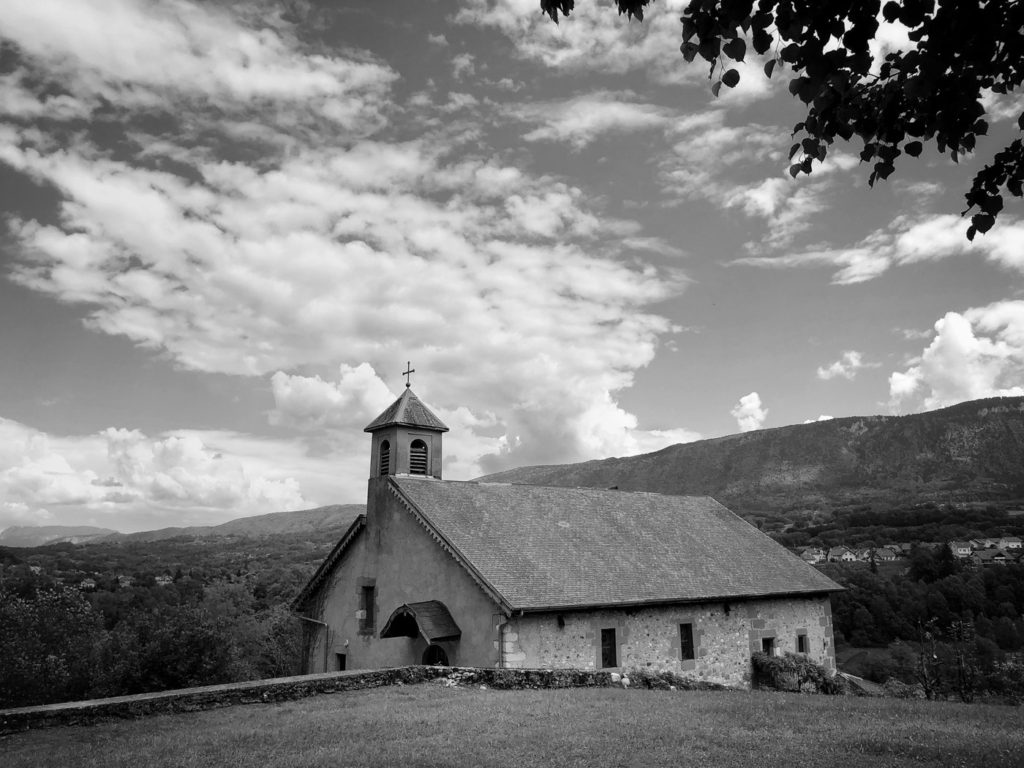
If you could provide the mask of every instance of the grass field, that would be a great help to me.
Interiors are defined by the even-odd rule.
[[[1024,766],[1024,711],[1011,707],[752,692],[679,692],[609,689],[506,691],[452,688],[426,684],[321,696],[288,703],[236,707],[199,713],[161,716],[85,727],[64,727],[27,732],[0,740],[0,765],[9,768],[28,766],[92,766],[101,767],[222,766],[516,766],[639,766],[804,767],[883,768],[887,766]]]

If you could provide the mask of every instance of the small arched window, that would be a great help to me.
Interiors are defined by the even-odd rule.
[[[410,474],[423,475],[427,475],[428,455],[427,447],[424,441],[417,439],[412,442],[410,448]]]
[[[380,449],[379,472],[380,476],[388,475],[390,468],[390,446],[389,441],[385,440],[381,442]]]

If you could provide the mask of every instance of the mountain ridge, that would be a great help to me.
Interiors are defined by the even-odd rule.
[[[58,543],[140,542],[152,542],[181,537],[202,538],[212,536],[236,536],[256,538],[287,533],[313,532],[346,526],[364,511],[364,505],[358,504],[325,505],[312,509],[270,513],[238,518],[214,526],[169,527],[155,530],[126,533],[88,526],[13,526],[0,531],[0,546],[25,548]]]
[[[477,482],[513,482],[541,485],[594,487],[713,497],[742,514],[763,511],[826,510],[867,503],[882,507],[930,501],[955,502],[1024,499],[1024,396],[970,401],[934,411],[900,416],[858,416],[776,427],[669,446],[652,453],[567,464],[521,467],[476,478]],[[150,542],[182,537],[234,536],[259,538],[284,533],[313,532],[345,527],[366,509],[363,504],[346,504],[238,518],[215,526],[172,527],[126,534],[90,526],[12,526],[0,532],[0,547],[31,547],[54,543]]]
[[[0,546],[15,547],[31,547],[40,546],[50,543],[73,543],[77,544],[101,538],[118,532],[112,529],[93,526],[10,526],[0,531]]]
[[[766,429],[670,446],[653,453],[568,464],[517,468],[476,478],[482,482],[515,482],[560,486],[609,487],[686,495],[710,495],[738,511],[810,509],[868,503],[893,505],[910,501],[975,501],[1024,497],[1024,397],[978,399],[925,413],[896,416],[856,416]]]

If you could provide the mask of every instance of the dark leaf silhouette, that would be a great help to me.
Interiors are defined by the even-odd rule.
[[[987,93],[1011,94],[1021,86],[1024,73],[1024,3],[994,0],[967,3],[927,0],[891,0],[880,7],[883,19],[905,25],[911,45],[908,49],[888,52],[878,70],[870,48],[879,30],[879,3],[794,3],[788,0],[691,0],[682,14],[684,58],[692,62],[698,55],[715,67],[721,55],[743,62],[749,39],[756,54],[775,53],[763,68],[766,76],[771,77],[776,59],[787,63],[795,74],[789,89],[806,107],[806,116],[794,129],[822,146],[821,160],[836,140],[851,141],[856,135],[863,143],[862,160],[878,159],[868,181],[886,178],[896,171],[895,161],[901,151],[911,158],[919,157],[928,142],[955,161],[976,149],[977,137],[986,135],[990,126],[986,118]],[[965,215],[981,214],[968,233],[983,233],[992,227],[1002,206],[1003,193],[1021,198],[1024,185],[1024,148],[1018,139],[997,153],[974,178],[966,197]],[[574,0],[540,0],[541,9],[555,20],[574,11]],[[641,19],[651,0],[616,0],[617,10],[630,19]],[[716,95],[722,84],[734,87],[732,69],[711,86]],[[798,173],[810,172],[809,164],[795,165]],[[1017,124],[1024,131],[1023,114]]]

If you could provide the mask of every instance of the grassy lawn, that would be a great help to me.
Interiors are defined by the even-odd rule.
[[[840,765],[844,768],[898,766],[1024,766],[1024,714],[1020,709],[979,705],[765,693],[677,692],[610,689],[502,691],[444,687],[430,683],[323,696],[279,704],[241,706],[199,713],[161,716],[86,727],[65,727],[28,732],[0,740],[0,763],[6,768],[37,766],[155,767],[162,766],[442,766],[633,766],[800,767]]]

